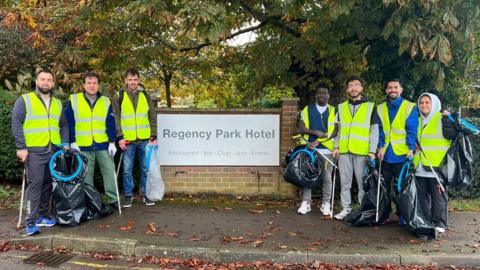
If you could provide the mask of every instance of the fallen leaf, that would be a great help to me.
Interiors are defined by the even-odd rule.
[[[177,232],[168,232],[167,235],[172,237],[176,237],[175,238],[179,236],[179,233]]]
[[[264,212],[264,210],[249,209],[249,213],[250,212],[254,214],[259,214]]]
[[[151,224],[150,222],[147,226],[147,233],[151,233],[152,234],[156,232],[157,231],[156,224],[152,222]]]
[[[193,242],[202,240],[198,237],[196,236],[194,236],[188,239],[188,240]]]
[[[112,254],[106,253],[95,253],[91,256],[93,257],[100,260],[116,260],[116,256]]]
[[[254,241],[252,245],[255,247],[262,245],[263,245],[264,241],[260,240],[255,240],[257,241]]]
[[[288,231],[290,232],[288,232],[289,237],[293,237],[298,236],[297,233],[293,232]]]
[[[408,243],[415,244],[420,244],[420,242],[416,240],[412,239],[408,241],[410,242]]]
[[[314,247],[307,247],[306,250],[311,251],[315,251],[318,249]]]
[[[97,227],[102,228],[108,228],[113,227],[111,225],[107,224],[101,224]]]

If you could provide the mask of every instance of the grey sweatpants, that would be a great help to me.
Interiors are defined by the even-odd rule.
[[[325,169],[325,172],[323,174],[322,199],[322,203],[330,203],[331,198],[332,194],[332,176],[333,166],[329,163],[325,161],[322,156],[321,161],[322,159],[322,169]],[[302,191],[302,200],[306,201],[311,202],[312,194],[312,190],[309,188],[303,188]],[[328,159],[333,161],[333,158],[331,154],[327,154],[325,155]]]
[[[339,162],[338,160],[341,185],[341,201],[343,209],[347,210],[351,210],[351,189],[353,176],[354,174],[357,181],[358,189],[358,200],[360,204],[365,193],[363,188],[363,184],[362,182],[364,171],[367,165],[367,156],[363,156],[347,153],[339,155]]]
[[[48,165],[52,153],[42,154],[31,153],[29,152],[26,163],[26,175],[27,179],[26,200],[27,207],[26,224],[33,222],[39,217],[47,215],[49,208],[52,189],[52,183],[51,176]]]

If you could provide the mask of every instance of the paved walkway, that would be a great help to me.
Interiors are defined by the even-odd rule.
[[[157,255],[188,258],[194,257],[219,261],[241,261],[264,260],[279,262],[310,262],[317,260],[339,263],[388,263],[405,264],[438,263],[442,265],[480,266],[480,213],[450,213],[450,230],[436,241],[421,240],[415,237],[403,227],[393,223],[379,227],[350,227],[342,222],[322,219],[320,211],[316,210],[305,216],[297,215],[296,209],[268,210],[258,213],[247,209],[213,208],[198,206],[176,206],[159,204],[150,208],[136,202],[132,208],[124,209],[122,216],[116,213],[102,219],[84,223],[77,227],[56,227],[43,229],[41,234],[33,237],[26,237],[15,230],[17,212],[11,211],[0,212],[0,238],[38,244],[45,247],[54,248],[63,245],[69,249],[81,252],[105,252],[136,256]]]

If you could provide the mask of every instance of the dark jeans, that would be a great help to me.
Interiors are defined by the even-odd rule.
[[[148,139],[144,141],[139,141],[130,143],[124,151],[123,160],[123,168],[124,190],[125,196],[133,196],[134,181],[133,176],[134,162],[136,157],[138,161],[138,165],[140,168],[140,176],[141,190],[143,195],[145,196],[146,188],[147,173],[146,162],[146,147],[148,143]]]
[[[392,198],[393,199],[397,197],[392,195],[398,193],[395,184],[397,179],[400,174],[403,164],[404,163],[395,163],[391,164],[384,161],[383,163],[382,161],[382,177],[383,177],[386,184],[389,204],[390,206]],[[397,216],[399,213],[398,208],[398,204],[397,207]],[[392,187],[393,189],[395,191],[392,191]]]
[[[26,224],[33,222],[38,218],[42,216],[46,216],[48,213],[52,189],[52,181],[49,166],[49,161],[52,153],[42,154],[38,154],[29,152],[26,163],[27,188],[26,189],[26,201],[27,207]]]
[[[437,182],[435,178],[423,177],[417,177],[417,186],[419,194],[421,194],[419,202],[419,206],[425,210],[427,210],[423,212],[428,214],[427,219],[433,223],[437,227],[448,228],[447,218],[448,214],[448,195],[443,195],[441,191],[437,187]]]

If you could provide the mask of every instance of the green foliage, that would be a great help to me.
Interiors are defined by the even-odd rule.
[[[0,82],[7,78],[10,78],[16,75],[17,71],[30,65],[30,60],[36,56],[35,52],[31,45],[24,42],[28,37],[28,33],[20,27],[16,26],[9,28],[6,27],[0,22]]]
[[[250,102],[248,106],[249,107],[273,108],[278,108],[281,104],[281,98],[286,97],[294,97],[295,93],[293,89],[289,87],[281,88],[274,86],[266,86],[263,90],[264,95],[260,98],[255,99]]]
[[[3,130],[2,136],[2,140],[0,140],[0,181],[7,180],[17,180],[21,178],[22,170],[23,166],[21,165],[16,156],[16,148],[14,143],[13,136],[11,130],[11,112],[15,101],[17,97],[14,93],[6,91],[0,88],[0,130]]]

